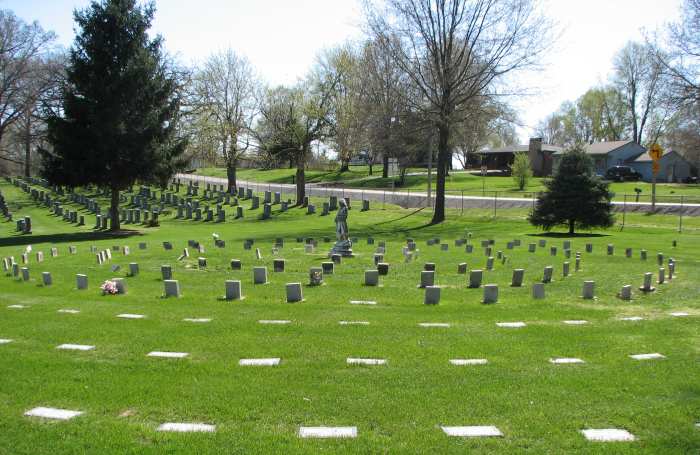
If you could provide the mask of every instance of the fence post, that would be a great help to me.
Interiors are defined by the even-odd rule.
[[[682,233],[682,223],[683,211],[684,197],[685,196],[681,195],[681,200],[679,216],[679,225],[678,232],[681,233]]]
[[[624,194],[623,197],[623,216],[622,225],[620,230],[622,231],[623,230],[625,226],[626,216],[626,204],[627,194]]]
[[[497,204],[497,199],[498,191],[495,191],[494,194],[494,219],[496,218]]]
[[[461,215],[463,215],[464,211],[464,190],[461,190]]]
[[[385,210],[385,205],[386,193],[386,189],[384,189],[383,192],[382,206],[382,210]]]

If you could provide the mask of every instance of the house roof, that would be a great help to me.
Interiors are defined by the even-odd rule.
[[[483,154],[495,154],[518,153],[523,152],[527,153],[529,150],[529,144],[517,144],[495,149],[488,149],[482,150],[476,153]],[[555,153],[560,152],[564,150],[564,148],[559,146],[548,144],[542,144],[542,151],[546,152]]]
[[[628,160],[628,162],[635,162],[639,163],[644,162],[652,162],[652,158],[650,157],[648,153],[644,152],[640,154],[640,155],[633,159]],[[668,150],[667,152],[662,155],[661,160],[662,160],[667,157],[678,153],[673,150]]]
[[[623,146],[634,142],[630,140],[624,141],[595,142],[591,144],[586,144],[585,149],[586,153],[592,155],[604,155],[609,153]]]

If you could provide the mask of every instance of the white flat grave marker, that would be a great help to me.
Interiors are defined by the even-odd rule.
[[[549,363],[556,364],[580,364],[585,363],[582,359],[576,358],[551,358]]]
[[[94,350],[95,346],[90,345],[70,344],[62,344],[58,346],[57,345],[56,349],[65,350],[72,350],[85,351]]]
[[[80,411],[76,411],[53,408],[43,407],[36,407],[24,413],[25,416],[33,417],[37,417],[49,419],[60,420],[69,420],[84,413]]]
[[[386,364],[386,359],[361,358],[347,358],[346,362],[349,365],[382,365]]]
[[[137,314],[130,314],[126,313],[124,314],[119,314],[115,317],[126,319],[141,319],[145,318],[145,315]]]
[[[371,324],[367,321],[339,321],[339,324],[342,325],[368,325]]]
[[[684,317],[689,316],[689,314],[685,312],[674,312],[670,313],[670,315],[676,317]]]
[[[285,324],[291,324],[291,320],[259,320],[258,322],[261,324],[274,324],[272,325],[278,324],[276,325]]]
[[[22,309],[27,308],[26,306],[18,304],[15,304],[7,306],[8,309]]]
[[[657,359],[661,359],[665,358],[665,356],[659,353],[649,353],[647,354],[642,354],[630,355],[629,357],[636,360],[646,360]]]
[[[357,438],[357,427],[300,427],[298,434],[300,438]]]
[[[152,351],[147,354],[148,357],[171,358],[178,358],[176,359],[188,357],[186,356],[190,355],[188,353],[180,352],[172,352],[156,351]]]
[[[449,323],[420,323],[418,324],[420,327],[431,328],[447,328],[451,327]]]
[[[214,432],[216,429],[215,425],[206,424],[198,423],[162,423],[157,429],[157,431],[164,432]]]
[[[564,324],[571,325],[584,325],[590,323],[586,320],[566,320],[565,319]]]
[[[590,441],[599,441],[603,442],[620,441],[634,441],[635,437],[626,430],[620,429],[586,429],[581,431],[585,438]]]
[[[77,314],[81,312],[79,310],[71,309],[60,309],[56,312],[66,314]]]
[[[184,322],[199,323],[206,323],[211,322],[212,319],[208,318],[187,318],[183,319]]]
[[[0,339],[0,344],[7,344],[13,342],[13,340],[11,339]]]
[[[639,321],[644,320],[644,318],[639,316],[631,316],[629,317],[624,317],[620,318],[620,320],[625,321]]]
[[[441,426],[441,428],[447,436],[456,437],[502,437],[503,435],[501,431],[495,426],[459,426],[453,427]]]
[[[448,362],[453,365],[459,366],[476,365],[483,365],[488,363],[488,359],[452,359]]]
[[[519,328],[524,327],[527,325],[523,322],[500,322],[495,324],[499,327],[506,328]]]
[[[239,359],[239,366],[276,366],[280,364],[280,358],[259,358],[257,359]]]
[[[350,304],[357,305],[376,305],[377,303],[376,301],[356,300],[352,300],[351,299]]]

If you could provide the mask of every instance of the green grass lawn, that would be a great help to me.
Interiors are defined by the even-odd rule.
[[[404,185],[400,188],[395,186],[397,178],[381,178],[382,165],[375,165],[373,171],[373,176],[368,176],[368,166],[351,166],[349,172],[307,170],[306,175],[307,183],[318,183],[341,184],[347,187],[381,189],[395,188],[405,190],[427,191],[427,174],[406,176]],[[496,192],[504,196],[519,196],[532,197],[532,193],[544,190],[541,178],[532,178],[524,191],[519,191],[511,177],[490,176],[486,178],[463,171],[455,171],[448,176],[446,182],[446,190],[452,194],[481,195],[484,190],[489,196]],[[684,196],[689,203],[700,203],[700,185],[658,183],[657,194],[662,202],[668,201],[679,202],[679,196]],[[252,169],[241,169],[236,176],[242,180],[270,183],[292,183],[295,169],[274,169],[270,170]],[[610,187],[616,200],[623,200],[626,194],[628,202],[636,199],[636,188],[641,189],[640,202],[650,202],[652,184],[643,182],[611,182]],[[225,168],[201,168],[195,174],[219,177],[226,177]],[[425,173],[426,169],[410,168],[409,173]],[[435,180],[435,174],[433,174],[433,189]]]
[[[160,227],[129,226],[132,236],[116,238],[91,230],[95,218],[85,212],[87,226],[77,227],[51,215],[17,188],[2,181],[0,188],[15,216],[32,216],[33,234],[17,235],[14,222],[0,222],[0,257],[19,257],[30,243],[30,282],[0,276],[0,338],[15,341],[0,345],[0,453],[22,454],[131,453],[513,453],[686,454],[700,451],[700,345],[698,283],[700,272],[700,219],[685,218],[683,234],[676,233],[677,217],[627,214],[627,226],[573,237],[544,236],[526,223],[524,210],[502,211],[495,220],[486,211],[448,212],[449,222],[429,227],[430,213],[393,207],[350,212],[349,224],[356,257],[343,259],[321,287],[307,287],[309,267],[319,266],[330,246],[322,237],[335,235],[332,217],[305,215],[303,209],[273,210],[272,220],[258,221],[248,209],[244,219],[218,224],[173,219],[172,214],[162,214]],[[501,300],[495,305],[482,305],[482,290],[466,288],[467,276],[457,274],[457,264],[467,262],[470,270],[485,267],[486,259],[479,242],[490,238],[509,259],[484,272],[484,283],[498,283]],[[647,296],[637,291],[645,271],[657,272],[656,252],[677,260],[677,277]],[[386,243],[390,271],[376,287],[363,286],[363,271],[372,268],[376,245],[367,245],[367,236]],[[298,439],[299,426],[357,426],[358,438],[350,440]],[[438,306],[423,305],[423,290],[416,288],[424,262],[435,262],[442,298]],[[502,438],[449,438],[439,426],[495,425],[504,433]],[[586,428],[624,428],[636,436],[635,442],[595,443],[586,441],[579,431]],[[84,415],[66,422],[44,421],[22,415],[37,405],[84,411]],[[216,433],[180,434],[156,432],[163,422],[196,422],[216,425]],[[562,242],[568,238],[582,255],[582,270],[562,278]],[[160,265],[171,264],[183,297],[163,299]],[[555,282],[546,285],[546,299],[533,301],[529,291],[547,265],[554,265]],[[186,261],[176,260],[190,238],[203,243],[208,267],[198,270],[195,250]],[[112,277],[127,278],[128,294],[102,297],[98,285]],[[111,262],[98,266],[90,247],[129,246],[129,257],[115,251]],[[245,300],[232,302],[221,300],[226,279],[241,280]],[[286,305],[284,285],[289,282],[303,282],[305,302]],[[286,259],[286,272],[272,273],[272,242],[279,236],[286,240],[277,257]],[[278,367],[240,367],[239,358],[281,357]],[[414,238],[420,251],[417,261],[405,263],[400,249],[407,238]],[[149,358],[145,354],[155,350],[188,352],[190,357],[178,360]],[[385,358],[385,366],[347,366],[347,357]],[[252,285],[253,266],[267,266],[269,285]],[[457,358],[487,358],[488,365],[457,367],[448,362]],[[595,280],[597,300],[580,299],[583,280]],[[319,242],[316,254],[306,254],[296,237],[315,237]],[[513,268],[526,268],[523,288],[509,288]],[[54,348],[63,343],[95,345],[89,352],[58,351]],[[634,285],[634,299],[627,303],[614,297],[624,283]],[[470,255],[452,242],[469,234],[476,248]],[[552,357],[578,357],[587,363],[579,365],[552,365]],[[637,362],[628,355],[659,352],[667,358]],[[75,274],[88,274],[89,290],[75,290]],[[496,322],[526,321],[526,328],[498,328]],[[433,236],[450,245],[448,252],[425,243]],[[547,247],[528,254],[528,243],[546,239]],[[261,319],[292,320],[290,325],[262,325]],[[143,320],[118,319],[120,312],[147,315]],[[129,262],[139,263],[140,275],[126,277]],[[42,271],[52,272],[53,286],[41,286]],[[450,328],[423,328],[422,322],[450,323]],[[226,248],[214,248],[212,232],[226,241]],[[231,271],[229,260],[240,258],[244,270]],[[350,305],[349,300],[375,300],[376,306]],[[522,246],[508,251],[506,242],[520,238]],[[565,325],[563,320],[588,320],[586,326]],[[183,322],[184,318],[212,318],[210,323]],[[243,240],[255,238],[253,250],[243,250]],[[369,325],[339,325],[339,321],[368,321]],[[165,252],[161,242],[172,241],[175,250]],[[615,255],[605,255],[606,244],[615,244]],[[647,262],[638,257],[642,247],[650,252]],[[52,245],[60,249],[57,259],[48,255]],[[35,252],[43,251],[47,259],[37,264]],[[79,314],[57,313],[61,309],[79,309]],[[626,316],[641,316],[643,321],[622,321]],[[68,254],[68,245],[77,245],[77,255]],[[558,246],[558,256],[550,256],[549,246]],[[625,258],[624,248],[633,248],[633,258]],[[670,312],[687,312],[689,317],[672,317]],[[585,253],[585,243],[593,243],[593,253]],[[260,248],[264,259],[256,260],[255,247]],[[138,242],[147,242],[147,250],[138,250]]]

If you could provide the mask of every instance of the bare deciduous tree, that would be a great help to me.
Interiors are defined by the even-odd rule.
[[[460,111],[467,109],[475,97],[495,94],[495,84],[503,80],[504,76],[535,63],[544,49],[550,28],[532,0],[387,0],[383,10],[368,2],[366,7],[369,29],[400,68],[420,91],[416,107],[429,115],[438,133],[438,155],[435,207],[432,222],[439,223],[445,219],[445,180],[447,168],[451,160],[450,142]]]
[[[53,49],[55,37],[53,32],[44,31],[40,25],[36,22],[28,24],[15,16],[10,10],[0,10],[0,144],[4,146],[3,139],[10,128],[24,116],[25,120],[29,120],[36,107],[46,74],[45,62],[49,61],[48,56]],[[25,159],[21,159],[26,173],[28,164]],[[17,161],[11,157],[10,161]]]
[[[195,74],[193,82],[196,105],[195,115],[201,118],[195,124],[202,128],[200,145],[211,144],[212,135],[216,138],[218,151],[225,161],[229,191],[236,187],[236,170],[240,159],[250,147],[252,124],[258,111],[258,105],[260,85],[253,69],[248,60],[230,49],[221,53],[210,56],[205,63],[203,68]]]
[[[668,81],[663,66],[655,56],[657,52],[648,44],[630,42],[616,54],[614,62],[615,73],[613,79],[614,84],[621,94],[627,106],[631,131],[632,140],[641,145],[646,140],[653,140],[654,132],[645,137],[646,130],[652,118],[660,119],[658,109],[664,109],[664,93]]]

